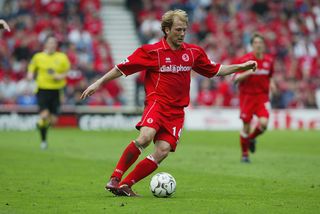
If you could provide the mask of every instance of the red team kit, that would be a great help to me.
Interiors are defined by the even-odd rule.
[[[263,59],[259,59],[255,57],[253,53],[251,52],[238,59],[235,63],[241,63],[245,62],[249,60],[253,60],[257,62],[257,67],[256,71],[245,80],[239,83],[240,101],[240,118],[246,123],[250,122],[254,114],[261,117],[269,118],[269,111],[270,107],[269,98],[269,89],[270,79],[273,74],[273,61],[271,56],[264,54]],[[239,72],[234,75],[240,74]]]
[[[179,50],[172,50],[169,46],[164,38],[157,43],[149,45],[144,45],[138,49],[123,62],[116,66],[125,76],[130,75],[139,71],[147,70],[145,78],[145,82],[146,98],[145,102],[146,106],[140,122],[135,126],[138,129],[143,126],[151,127],[157,129],[157,134],[154,140],[163,140],[169,142],[174,152],[179,139],[184,120],[184,107],[188,106],[190,100],[189,96],[191,75],[190,74],[191,70],[209,78],[215,76],[219,71],[220,65],[209,60],[203,49],[198,46],[184,43]]]

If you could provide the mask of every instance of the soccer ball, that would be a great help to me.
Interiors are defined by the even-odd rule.
[[[160,172],[162,173],[158,173],[151,178],[150,187],[150,189],[154,196],[162,198],[171,196],[175,193],[176,187],[176,182],[173,176],[168,173],[164,172]]]

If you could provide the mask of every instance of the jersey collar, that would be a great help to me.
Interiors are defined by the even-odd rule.
[[[261,59],[256,57],[256,56],[252,50],[251,55],[254,59],[254,60],[258,61],[263,60],[264,57],[264,53],[263,56]]]
[[[171,49],[164,36],[161,41],[162,43],[163,48],[166,49]],[[186,47],[185,48],[185,43],[183,42],[180,48],[181,49],[185,49]]]

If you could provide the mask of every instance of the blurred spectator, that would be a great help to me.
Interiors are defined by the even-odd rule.
[[[285,84],[284,82],[280,87],[282,86],[283,87],[282,92],[281,98],[282,98],[284,105],[284,107],[290,107],[288,106],[294,107],[296,106],[298,101],[296,99],[298,95],[297,89],[297,85],[295,80],[293,79],[288,79]]]
[[[121,92],[122,92],[122,89],[117,80],[113,80],[107,83],[101,88],[94,95],[89,97],[85,103],[91,106],[105,105],[110,106],[120,106],[124,104],[125,104],[125,102]],[[93,83],[96,79],[96,78],[92,80]]]
[[[111,55],[111,51],[109,45],[104,39],[102,36],[96,36],[94,37],[93,46],[93,54],[94,60],[93,65],[93,69],[97,72],[103,73],[111,69],[113,65],[113,60]]]
[[[140,31],[140,36],[143,43],[152,43],[149,41],[161,33],[162,36],[161,25],[160,21],[156,18],[156,14],[154,13],[150,13],[146,15],[140,26],[139,33]]]
[[[231,86],[227,80],[222,78],[220,82],[217,83],[217,87],[216,91],[217,93],[216,102],[216,106],[225,107],[232,106],[232,99],[235,98],[234,94],[232,90],[232,84]]]
[[[69,42],[70,42],[75,45],[77,49],[91,49],[92,38],[90,33],[84,29],[84,28],[81,22],[80,23],[80,19],[75,19],[73,23],[72,22],[72,28],[69,32],[68,37]]]
[[[212,106],[214,105],[216,101],[217,95],[216,91],[213,89],[212,80],[211,80],[207,78],[203,78],[200,83],[200,87],[199,92],[197,98],[197,105],[204,106]]]
[[[23,91],[23,92],[19,94],[17,98],[16,103],[21,106],[26,106],[35,105],[37,104],[37,100],[35,95],[34,97],[34,93],[29,91]]]
[[[4,76],[2,80],[0,82],[0,103],[3,104],[15,104],[15,100],[17,95],[16,86],[16,81],[15,81],[8,76]]]
[[[112,106],[120,106],[124,104],[125,104],[124,98],[122,96],[122,87],[119,85],[117,80],[113,80],[104,85],[104,91],[103,89],[105,101],[107,105]]]

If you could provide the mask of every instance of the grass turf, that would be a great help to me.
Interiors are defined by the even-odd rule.
[[[52,129],[49,133],[49,149],[45,151],[40,151],[37,132],[0,132],[0,213],[138,213],[226,213],[319,213],[320,207],[320,133],[316,131],[270,131],[258,139],[257,153],[251,156],[252,164],[246,164],[240,163],[240,152],[238,138],[238,132],[205,132],[185,131],[176,152],[171,154],[161,165],[155,173],[162,171],[168,172],[174,176],[177,182],[177,192],[172,198],[162,199],[153,197],[149,190],[150,176],[137,184],[132,188],[144,197],[138,198],[115,197],[110,193],[104,191],[104,186],[121,153],[130,140],[136,136],[137,132],[108,131],[100,132],[86,132],[75,129]],[[152,145],[142,154],[140,160],[153,150]]]

